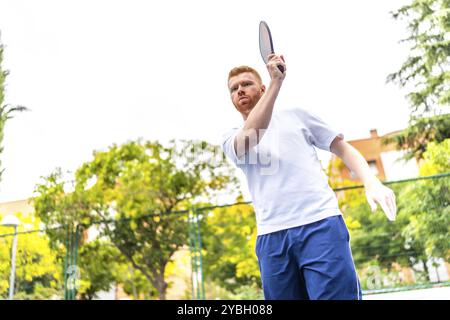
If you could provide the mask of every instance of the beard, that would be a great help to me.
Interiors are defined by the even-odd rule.
[[[246,96],[247,98],[244,103],[241,104],[239,100],[236,104],[234,104],[237,110],[242,114],[248,115],[255,106],[260,99],[262,95],[261,93],[260,95],[252,97],[248,96]]]

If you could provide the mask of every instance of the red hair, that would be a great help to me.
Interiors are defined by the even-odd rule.
[[[248,66],[240,66],[232,69],[229,73],[228,77],[228,81],[233,77],[238,75],[242,73],[248,72],[253,74],[256,77],[260,84],[262,84],[262,80],[258,72],[254,69]]]

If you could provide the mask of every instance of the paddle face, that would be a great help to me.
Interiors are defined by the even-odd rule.
[[[261,20],[259,27],[259,46],[261,55],[266,65],[268,62],[268,55],[274,53],[273,41],[271,35],[270,30],[266,22],[262,21]],[[280,65],[278,65],[279,70],[283,73],[284,71],[284,67]]]

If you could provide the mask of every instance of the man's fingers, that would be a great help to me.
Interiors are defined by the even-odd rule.
[[[367,199],[372,211],[375,211],[378,203],[381,207],[381,208],[390,221],[394,221],[396,217],[397,209],[395,197],[395,193],[390,189],[381,185],[376,188],[367,190],[366,195]]]
[[[392,196],[391,201],[392,199],[395,214],[397,213],[397,209],[396,200],[395,194],[396,193],[392,192]]]
[[[396,216],[397,209],[396,206],[395,195],[393,191],[391,190],[390,189],[388,195],[386,195],[385,200],[386,198],[386,202],[390,210],[390,219],[391,221],[395,220]]]
[[[395,198],[395,194],[392,192],[391,196],[389,198],[390,205],[392,212],[393,218],[395,219],[397,212],[396,202]]]
[[[268,57],[268,61],[270,62],[272,60],[276,59],[278,56],[275,54],[269,54]]]
[[[275,54],[271,54],[269,55],[268,56],[269,60],[267,64],[267,68],[272,79],[279,79],[283,80],[285,76],[286,68],[286,66],[282,57]]]
[[[388,209],[389,207],[389,218],[390,220],[394,220],[395,218],[395,214],[394,205],[392,200],[392,196],[390,195],[388,196],[386,196],[386,201],[385,199]]]
[[[376,210],[377,206],[377,205],[373,199],[369,197],[367,197],[368,202],[370,207],[373,213]]]
[[[285,62],[284,59],[283,55],[277,56],[279,55],[273,54],[269,54],[268,57],[268,62],[275,61],[273,62],[283,63]]]
[[[388,199],[385,198],[380,201],[379,202],[380,205],[382,209],[385,213],[389,220],[393,221],[394,219],[395,221],[395,216],[393,212],[392,213],[390,206],[387,204],[389,203]]]

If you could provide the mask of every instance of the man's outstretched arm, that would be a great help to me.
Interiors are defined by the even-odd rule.
[[[395,220],[397,208],[396,209],[395,193],[389,188],[385,187],[371,171],[364,157],[352,146],[339,137],[336,137],[333,141],[330,147],[331,151],[343,160],[344,164],[360,178],[364,185],[366,193],[367,200],[372,210],[375,211],[377,207],[377,203],[379,203],[389,220],[394,221]]]

